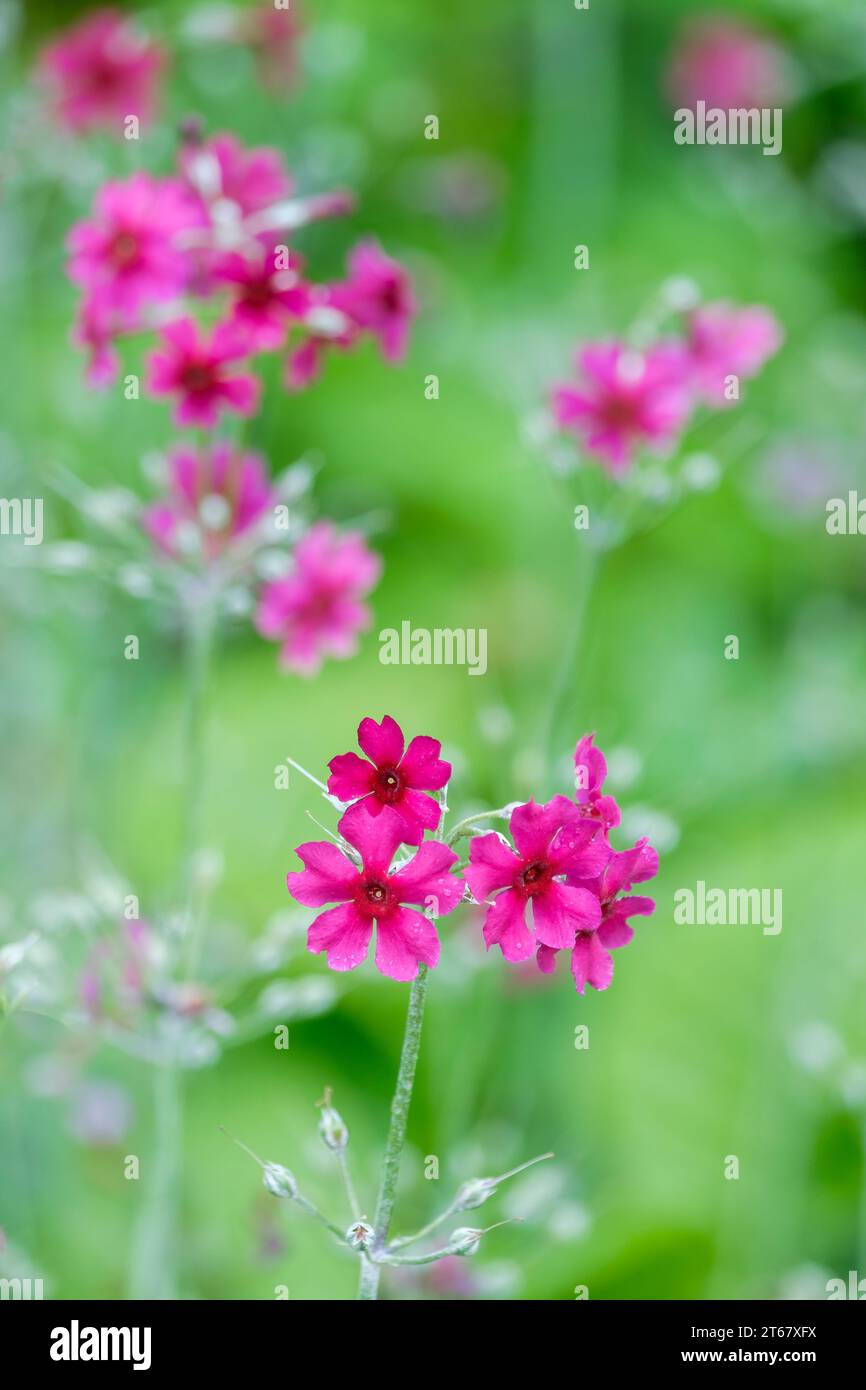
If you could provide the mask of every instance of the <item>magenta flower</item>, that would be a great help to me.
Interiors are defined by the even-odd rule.
[[[372,616],[363,599],[378,580],[382,567],[378,556],[369,550],[360,534],[349,532],[340,536],[330,522],[319,522],[308,531],[295,548],[294,568],[291,574],[264,585],[255,619],[258,631],[266,638],[281,641],[281,665],[306,676],[317,673],[325,656],[346,659],[357,652],[357,635],[368,627]]]
[[[330,841],[301,844],[296,851],[305,866],[303,871],[287,873],[288,890],[297,901],[308,907],[338,904],[316,918],[308,930],[308,949],[314,953],[326,952],[329,967],[340,972],[354,968],[366,958],[375,922],[376,928],[376,965],[381,973],[401,982],[416,978],[421,963],[433,969],[439,961],[440,945],[433,918],[449,913],[462,901],[464,882],[450,873],[459,856],[440,841],[426,841],[407,864],[393,873],[389,869],[402,837],[402,821],[390,811],[373,817],[358,803],[346,812],[337,829],[362,860],[361,867]],[[413,908],[425,907],[430,917]]]
[[[600,457],[614,476],[622,475],[630,466],[635,451],[645,445],[665,447],[671,445],[682,430],[692,409],[687,358],[681,347],[672,342],[659,342],[641,354],[617,342],[587,344],[577,355],[579,385],[564,384],[553,389],[552,406],[559,427],[577,434],[587,451]]]
[[[293,183],[286,169],[280,152],[270,147],[247,149],[231,134],[221,133],[201,143],[190,142],[183,148],[180,158],[181,169],[198,194],[208,193],[208,201],[217,200],[233,205],[245,217],[288,198],[293,188]]]
[[[118,314],[126,326],[134,326],[139,311],[145,304],[173,299],[185,289],[189,272],[188,260],[180,244],[179,235],[201,221],[199,211],[180,182],[170,179],[159,180],[142,171],[123,181],[107,182],[97,193],[93,218],[73,226],[67,240],[70,251],[69,276],[91,296],[98,294],[105,310]]]
[[[731,375],[748,378],[755,376],[763,365],[779,348],[784,337],[776,318],[766,309],[759,306],[737,308],[724,302],[716,302],[695,310],[689,317],[688,348],[696,390],[708,404],[718,408],[733,403],[725,394],[726,378]]]
[[[175,557],[183,553],[183,531],[192,532],[197,538],[201,554],[208,562],[216,559],[230,541],[248,531],[275,501],[264,461],[254,453],[242,453],[226,442],[217,442],[210,449],[178,448],[170,456],[169,498],[146,509],[142,519],[145,530],[164,553]]]
[[[358,244],[349,255],[349,279],[331,287],[329,302],[361,330],[368,331],[375,337],[386,360],[399,361],[405,353],[409,327],[416,310],[409,277],[404,268],[385,254],[375,240],[367,240]]]
[[[479,903],[496,893],[485,919],[484,938],[488,948],[497,943],[507,961],[526,960],[539,944],[556,950],[572,946],[578,931],[594,932],[602,918],[598,897],[588,889],[564,881],[565,875],[591,880],[601,873],[611,851],[597,833],[598,827],[580,816],[579,809],[564,796],[556,796],[543,806],[531,801],[514,809],[509,821],[514,850],[494,833],[473,837],[466,877],[473,896]],[[534,937],[527,924],[528,908],[534,927]]]
[[[600,824],[605,832],[619,825],[621,817],[619,807],[613,796],[601,794],[607,772],[606,761],[601,751],[592,745],[595,734],[581,737],[576,747],[574,756],[576,801],[585,816],[595,818]]]
[[[191,318],[183,317],[162,328],[162,347],[149,356],[150,374],[146,385],[152,394],[178,397],[173,417],[177,424],[209,428],[216,424],[222,409],[244,416],[253,415],[259,399],[260,383],[256,377],[246,372],[231,372],[231,365],[248,355],[249,345],[234,325],[225,322],[217,324],[210,339],[199,338],[197,326]]]
[[[635,915],[649,915],[655,910],[655,902],[646,896],[619,896],[634,884],[653,878],[658,872],[658,855],[645,839],[640,839],[631,850],[610,853],[608,860],[600,875],[591,879],[570,872],[566,881],[570,886],[590,891],[599,903],[601,919],[595,930],[578,930],[571,947],[571,969],[577,991],[582,995],[587,984],[600,991],[609,987],[613,976],[614,964],[610,951],[630,942],[634,934],[628,919]],[[537,952],[537,964],[544,973],[551,973],[555,967],[555,950],[542,943]]]
[[[158,78],[165,64],[164,52],[139,31],[129,18],[114,9],[104,8],[87,15],[44,49],[39,60],[38,71],[49,91],[57,117],[72,131],[79,132],[98,126],[120,128],[125,116],[134,115],[144,122],[152,114]]]
[[[404,751],[404,735],[394,719],[386,715],[379,725],[371,718],[363,719],[358,729],[358,742],[368,761],[351,752],[336,756],[328,763],[331,773],[328,782],[328,791],[339,800],[364,806],[370,815],[377,817],[389,806],[401,821],[403,841],[407,844],[420,844],[426,830],[434,830],[439,824],[442,810],[436,801],[421,793],[443,789],[451,775],[451,764],[440,758],[441,746],[440,741],[428,736],[415,736]]]
[[[214,282],[228,285],[234,292],[229,321],[245,335],[252,351],[271,351],[281,347],[285,339],[289,322],[302,316],[310,306],[311,290],[300,279],[300,257],[290,254],[290,265],[283,269],[276,269],[274,251],[257,242],[249,254],[227,253],[218,260],[213,273]]]
[[[89,354],[86,375],[88,383],[96,389],[109,385],[115,378],[119,369],[119,357],[113,345],[114,320],[101,295],[95,293],[82,301],[72,333],[72,340],[75,345],[86,350]]]
[[[669,65],[667,85],[671,97],[678,107],[695,108],[698,101],[704,101],[707,106],[725,109],[776,106],[783,99],[787,84],[782,50],[758,31],[740,20],[727,17],[706,16],[688,22]]]

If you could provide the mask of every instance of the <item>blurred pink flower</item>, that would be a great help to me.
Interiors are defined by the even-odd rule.
[[[296,0],[292,0],[291,8],[275,8],[273,4],[253,6],[238,15],[238,38],[253,51],[264,85],[276,94],[284,95],[296,80],[298,61],[298,47],[301,31]]]
[[[105,387],[115,379],[119,368],[119,357],[113,345],[114,321],[101,293],[88,295],[82,300],[72,333],[72,340],[75,345],[86,350],[89,354],[86,375],[88,384],[95,388]]]
[[[440,758],[441,742],[428,736],[415,736],[404,751],[404,738],[401,727],[387,714],[379,725],[371,718],[363,719],[358,729],[358,741],[369,762],[352,752],[336,756],[328,764],[331,773],[327,790],[341,801],[363,806],[371,816],[378,816],[389,806],[401,821],[404,843],[420,845],[426,830],[435,830],[442,816],[439,804],[422,792],[441,790],[451,777],[451,764]]]
[[[293,252],[288,255],[286,268],[276,269],[276,251],[256,242],[248,254],[228,253],[218,259],[213,272],[214,282],[231,288],[234,295],[230,311],[230,321],[246,335],[253,351],[268,351],[278,349],[284,342],[290,320],[299,318],[308,310],[311,300],[311,290],[300,278],[301,258]]]
[[[628,919],[635,915],[650,915],[655,909],[654,900],[640,896],[619,896],[633,884],[646,881],[658,873],[658,853],[643,839],[626,852],[611,852],[602,873],[594,878],[584,877],[582,873],[569,873],[565,882],[575,888],[582,888],[597,897],[601,911],[601,921],[595,931],[578,931],[571,946],[571,969],[577,991],[583,995],[587,984],[600,991],[609,987],[613,976],[614,966],[611,950],[629,943],[634,934]],[[556,951],[543,944],[538,949],[537,964],[545,974],[554,971]]]
[[[587,451],[600,457],[613,476],[620,476],[629,468],[635,451],[644,445],[665,446],[673,444],[685,425],[692,409],[687,356],[676,342],[661,341],[641,353],[613,341],[585,345],[577,355],[578,385],[564,384],[553,388],[552,407],[559,427],[578,435]]]
[[[128,17],[113,9],[103,8],[87,15],[43,50],[38,63],[38,74],[45,84],[58,119],[76,133],[97,126],[115,127],[120,135],[124,118],[133,114],[141,121],[147,120],[153,112],[157,83],[166,61],[165,52],[140,32]]]
[[[215,425],[222,410],[228,410],[245,417],[253,414],[258,404],[261,386],[259,380],[248,372],[236,371],[232,375],[231,366],[248,355],[249,344],[234,325],[224,322],[216,325],[209,339],[199,337],[198,327],[191,318],[184,317],[164,326],[161,331],[161,346],[149,356],[149,374],[146,388],[155,396],[177,396],[174,417],[176,424],[208,428]]]
[[[704,101],[707,106],[725,109],[770,107],[778,105],[785,95],[786,81],[784,54],[780,46],[742,20],[724,16],[706,15],[687,21],[670,60],[666,81],[669,95],[678,107],[695,108],[698,101]]]
[[[360,329],[371,333],[378,340],[383,356],[390,361],[400,360],[405,353],[409,327],[416,310],[408,273],[400,264],[387,256],[375,240],[369,239],[358,244],[351,252],[348,261],[349,277],[331,287],[329,302]]]
[[[514,850],[495,833],[472,837],[466,878],[475,901],[484,902],[495,891],[496,895],[485,917],[484,938],[488,948],[497,943],[507,961],[526,960],[539,944],[558,949],[573,945],[576,933],[595,931],[602,916],[597,896],[582,886],[574,887],[562,880],[566,874],[591,879],[602,871],[611,850],[597,833],[598,827],[582,817],[576,805],[561,795],[541,806],[531,801],[514,809],[509,821]],[[526,923],[529,908],[535,935]]]
[[[281,642],[281,665],[303,675],[315,675],[326,656],[346,659],[357,651],[357,635],[369,625],[371,614],[362,599],[374,586],[382,569],[378,555],[369,550],[360,534],[349,532],[340,536],[331,523],[322,521],[313,526],[295,547],[293,572],[264,586],[256,616],[256,627],[264,637]]]
[[[142,519],[144,527],[160,550],[169,555],[178,556],[179,528],[194,526],[199,534],[202,556],[209,561],[218,557],[230,541],[246,532],[274,503],[274,495],[264,461],[255,453],[239,451],[230,444],[222,441],[200,450],[190,446],[177,448],[170,456],[169,498],[146,509]]]
[[[361,855],[361,868],[332,842],[311,842],[300,845],[296,851],[305,866],[303,871],[287,873],[287,885],[292,896],[305,906],[320,907],[330,902],[339,904],[318,916],[308,930],[308,949],[314,953],[326,952],[329,967],[340,972],[354,968],[366,958],[375,922],[376,928],[376,965],[381,973],[401,982],[416,978],[421,962],[432,969],[439,961],[440,945],[434,921],[413,907],[426,907],[436,917],[450,913],[462,900],[464,882],[450,873],[459,856],[439,841],[423,842],[409,863],[392,873],[389,868],[402,839],[403,822],[388,808],[379,816],[370,816],[365,807],[357,804],[348,810],[337,826],[342,837]]]
[[[779,324],[769,310],[759,306],[737,308],[725,302],[716,302],[697,309],[688,317],[688,349],[695,388],[705,402],[717,409],[733,403],[725,395],[726,379],[729,375],[748,378],[755,376],[767,360],[777,352],[783,340],[783,334]]]
[[[235,205],[244,217],[288,198],[293,191],[293,183],[280,152],[270,147],[246,149],[235,136],[229,133],[220,133],[204,141],[190,140],[181,148],[180,168],[193,189],[209,203],[222,200]]]
[[[187,259],[180,244],[180,234],[202,221],[198,209],[181,183],[172,179],[158,179],[139,171],[126,180],[108,182],[97,192],[92,219],[76,224],[69,233],[69,276],[91,296],[98,293],[103,310],[117,314],[128,328],[135,324],[138,311],[146,304],[172,299],[185,289],[189,271]]]

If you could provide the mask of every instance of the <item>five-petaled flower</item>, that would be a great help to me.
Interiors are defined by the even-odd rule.
[[[142,518],[144,528],[161,551],[174,557],[194,552],[207,562],[215,560],[232,540],[248,532],[273,503],[275,496],[263,459],[255,453],[239,451],[226,441],[219,441],[209,448],[199,450],[190,446],[178,447],[169,456],[169,493],[167,498],[146,509]]]
[[[572,946],[578,931],[593,932],[601,922],[601,909],[597,896],[582,886],[573,886],[564,880],[566,875],[589,880],[601,873],[611,851],[591,821],[581,817],[578,807],[564,796],[556,796],[545,804],[527,803],[514,808],[509,821],[514,850],[496,832],[473,837],[466,877],[474,898],[480,903],[495,895],[485,917],[484,936],[487,947],[498,943],[507,961],[526,960],[540,944],[557,950]],[[526,922],[529,914],[534,928],[534,936]]]
[[[728,395],[728,378],[732,376],[750,378],[756,375],[764,364],[780,347],[783,337],[781,327],[770,311],[760,306],[736,307],[721,301],[701,306],[689,316],[687,345],[695,390],[708,405],[718,408],[734,403],[739,395]]]
[[[597,455],[615,477],[628,470],[636,450],[646,445],[661,449],[672,445],[684,427],[692,410],[688,356],[678,343],[662,340],[641,353],[617,342],[588,343],[577,355],[578,383],[557,385],[552,392],[553,413],[560,428],[578,435],[588,453]]]
[[[238,370],[237,363],[248,355],[248,339],[231,323],[218,323],[209,339],[200,337],[195,322],[189,318],[180,318],[162,328],[162,346],[150,355],[148,389],[155,395],[177,396],[174,418],[178,425],[209,427],[215,425],[222,410],[229,410],[243,417],[254,413],[260,393],[260,381],[250,373]]]
[[[369,626],[371,614],[363,599],[376,583],[382,568],[380,558],[367,547],[360,533],[350,532],[340,535],[329,522],[317,522],[296,545],[292,570],[288,575],[264,585],[256,615],[256,627],[262,636],[281,642],[281,665],[302,675],[315,675],[326,655],[343,660],[355,654],[358,634]]]
[[[451,775],[451,764],[440,758],[441,744],[437,739],[423,735],[415,736],[405,748],[403,731],[393,718],[386,715],[380,724],[370,717],[362,720],[358,728],[358,742],[368,761],[351,752],[336,756],[329,761],[328,791],[339,800],[363,806],[371,816],[379,816],[385,807],[390,807],[401,823],[403,841],[408,844],[420,844],[426,830],[435,830],[440,821],[441,809],[437,802],[422,793],[443,789]]]
[[[158,80],[166,61],[164,51],[145,36],[127,16],[114,9],[103,8],[85,16],[44,49],[39,62],[39,75],[50,92],[56,115],[71,131],[79,132],[100,126],[112,128],[121,135],[124,120],[132,113],[144,122],[152,114]]]
[[[401,982],[416,978],[420,964],[435,968],[441,949],[433,918],[452,912],[463,896],[465,882],[451,873],[458,854],[439,841],[429,840],[422,844],[408,862],[392,872],[391,865],[404,833],[401,820],[389,809],[373,817],[364,804],[355,804],[340,819],[338,832],[360,859],[360,866],[338,846],[328,841],[304,843],[296,849],[305,870],[287,873],[287,884],[292,897],[307,907],[321,907],[328,903],[338,904],[319,915],[309,927],[308,946],[312,953],[326,952],[329,967],[339,971],[351,970],[366,958],[375,923],[376,931],[375,963],[381,973]]]

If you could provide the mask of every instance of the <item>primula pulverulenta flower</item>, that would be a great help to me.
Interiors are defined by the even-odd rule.
[[[169,459],[169,497],[145,510],[142,518],[144,527],[161,551],[175,557],[195,551],[207,561],[215,560],[231,541],[247,532],[274,503],[275,497],[264,462],[256,453],[239,451],[227,442],[218,442],[209,448],[180,447],[174,450]]]
[[[381,973],[401,982],[416,978],[420,963],[432,968],[439,962],[440,944],[433,918],[450,913],[463,898],[464,881],[450,873],[459,856],[444,844],[433,840],[423,843],[407,864],[391,873],[391,864],[402,839],[402,822],[389,810],[375,817],[356,804],[343,815],[338,827],[341,836],[361,855],[361,868],[332,842],[303,843],[296,851],[305,866],[302,872],[288,872],[287,883],[291,896],[307,907],[321,907],[328,903],[338,904],[316,918],[308,930],[308,949],[314,953],[326,952],[329,967],[342,972],[358,966],[367,956],[374,925],[376,929],[376,965]],[[425,908],[429,917],[415,908]]]
[[[190,265],[181,244],[182,233],[202,223],[200,211],[180,181],[171,179],[157,179],[144,172],[137,172],[127,180],[106,182],[96,196],[92,218],[74,225],[68,236],[70,278],[90,297],[98,296],[101,307],[117,317],[122,327],[136,327],[140,310],[147,305],[176,298],[186,287]]]
[[[656,909],[654,900],[641,896],[620,896],[634,884],[653,878],[658,872],[658,853],[642,838],[631,849],[621,852],[611,852],[603,871],[596,878],[588,879],[579,874],[569,874],[566,881],[575,888],[581,887],[593,894],[600,905],[601,919],[596,930],[578,931],[571,947],[571,969],[577,991],[583,995],[587,984],[600,991],[609,987],[615,967],[610,950],[630,943],[634,933],[628,919],[635,915],[649,915]],[[555,951],[544,945],[538,949],[537,964],[544,973],[551,973],[555,967]]]
[[[666,75],[669,94],[678,107],[695,108],[699,100],[708,106],[725,109],[774,107],[783,99],[787,85],[784,54],[780,47],[756,29],[736,18],[708,16],[689,21],[685,26]]]
[[[72,333],[72,342],[88,352],[88,362],[86,376],[89,385],[97,389],[108,386],[116,378],[119,368],[119,357],[113,343],[114,331],[114,316],[100,294],[87,296],[82,303]]]
[[[285,340],[290,321],[302,317],[310,307],[311,291],[300,279],[300,258],[292,252],[287,258],[288,265],[277,269],[277,254],[274,246],[256,242],[246,253],[230,252],[218,258],[212,272],[214,282],[230,289],[233,295],[229,321],[245,335],[252,352],[270,351],[280,348]]]
[[[399,361],[405,352],[409,326],[415,313],[415,304],[408,274],[400,264],[387,256],[375,240],[366,240],[358,244],[349,255],[349,275],[347,280],[332,287],[329,302],[361,330],[369,332],[376,337],[385,360]]]
[[[121,136],[125,118],[133,114],[141,121],[148,120],[153,110],[158,79],[165,64],[164,52],[140,31],[128,17],[113,9],[105,8],[89,14],[44,49],[38,62],[38,74],[48,90],[58,120],[76,133],[100,126],[113,128]]]
[[[435,830],[440,821],[441,809],[437,802],[422,793],[443,789],[451,775],[451,764],[440,758],[441,746],[440,741],[428,736],[415,736],[406,748],[402,730],[393,718],[386,715],[380,724],[370,717],[362,720],[358,728],[358,742],[368,761],[351,752],[336,756],[329,761],[328,791],[341,802],[354,802],[375,817],[389,806],[401,821],[403,841],[408,844],[420,844],[426,830]]]
[[[250,373],[237,370],[236,364],[248,355],[249,343],[236,326],[228,323],[218,323],[209,339],[201,337],[194,321],[186,316],[164,326],[161,333],[161,346],[148,358],[150,370],[147,387],[152,394],[177,397],[174,413],[175,424],[209,428],[215,425],[223,409],[247,417],[255,412],[260,393],[260,381]]]
[[[231,133],[220,133],[204,141],[189,141],[180,152],[180,171],[208,208],[216,201],[219,216],[226,217],[232,212],[245,217],[288,198],[292,192],[294,185],[279,151],[270,147],[245,148]]]
[[[576,747],[574,756],[575,778],[575,800],[582,809],[582,813],[597,820],[605,832],[619,825],[621,817],[620,808],[612,796],[603,794],[602,790],[607,771],[606,761],[601,751],[593,745],[594,733],[581,738]]]
[[[261,636],[281,642],[280,661],[285,668],[307,676],[317,673],[325,656],[346,659],[356,654],[358,634],[369,626],[372,614],[362,598],[373,588],[381,572],[381,559],[366,546],[361,534],[350,532],[340,535],[331,523],[322,521],[313,526],[296,546],[292,573],[263,586],[255,621]]]
[[[483,933],[488,948],[497,943],[507,961],[526,960],[539,944],[557,950],[572,946],[578,931],[593,932],[602,920],[598,897],[583,886],[572,886],[564,880],[567,874],[590,880],[601,873],[611,851],[593,823],[580,815],[579,807],[561,795],[541,806],[531,801],[514,809],[509,822],[514,850],[495,833],[472,837],[466,878],[475,901],[481,902],[496,894],[486,915]],[[534,927],[534,936],[526,922],[529,915]]]
[[[693,403],[689,382],[689,359],[680,345],[665,340],[640,353],[618,342],[596,343],[585,346],[576,356],[579,383],[559,385],[552,392],[552,406],[558,426],[578,436],[587,452],[598,456],[615,477],[627,472],[635,452],[643,446],[666,447],[673,444],[687,422]]]
[[[748,378],[755,376],[767,360],[777,352],[783,340],[782,329],[770,311],[760,306],[738,308],[724,302],[716,302],[697,309],[689,316],[687,347],[690,359],[695,390],[707,404],[717,408],[732,404],[734,400],[726,395],[726,379],[731,375]]]

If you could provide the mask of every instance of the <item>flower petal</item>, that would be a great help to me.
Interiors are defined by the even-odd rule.
[[[514,852],[494,831],[483,835],[473,836],[470,845],[470,861],[465,871],[465,876],[475,901],[481,902],[495,889],[511,885],[521,866],[521,860]]]
[[[512,888],[498,896],[487,912],[483,932],[487,947],[499,944],[504,958],[510,961],[521,961],[531,957],[536,943],[525,922],[525,902]]]
[[[463,878],[457,878],[449,871],[460,857],[444,843],[437,841],[427,841],[421,845],[411,862],[390,877],[389,885],[397,895],[398,902],[416,904],[432,910],[433,918],[449,913],[459,904],[463,897],[465,884]]]
[[[558,795],[542,806],[531,801],[515,808],[511,816],[510,829],[516,848],[525,860],[534,860],[543,858],[556,832],[564,825],[577,820],[579,816],[578,808],[566,797]]]
[[[292,871],[287,874],[286,881],[290,894],[299,902],[306,906],[317,907],[329,902],[347,902],[352,898],[358,878],[357,870],[350,860],[336,845],[329,842],[308,842],[297,847],[296,853],[305,865],[304,871]]]
[[[571,969],[577,991],[583,996],[587,984],[591,985],[597,990],[605,990],[612,981],[614,967],[613,958],[598,940],[597,932],[583,936],[579,936],[572,952]]]
[[[404,740],[401,728],[392,717],[385,715],[380,725],[370,717],[362,720],[358,730],[358,743],[362,750],[377,767],[398,765],[403,754]]]
[[[413,980],[417,975],[420,962],[433,969],[439,961],[440,944],[434,923],[422,914],[408,908],[400,907],[377,920],[376,965],[382,974],[399,981]]]
[[[600,924],[601,912],[598,900],[585,889],[551,882],[543,893],[539,894],[532,899],[533,920],[537,942],[555,949],[567,949],[573,946],[577,932],[592,931]]]
[[[446,785],[451,775],[452,767],[450,763],[439,758],[442,743],[431,737],[421,735],[412,739],[400,763],[400,771],[408,786],[421,790],[438,790]]]
[[[382,807],[381,814],[370,816],[366,797],[351,806],[338,823],[338,831],[361,855],[366,870],[386,874],[397,848],[402,843],[404,826],[400,817],[389,807]]]
[[[348,752],[331,759],[328,765],[331,773],[327,784],[329,793],[344,802],[349,802],[370,792],[374,768],[370,763],[353,752]]]
[[[366,958],[372,933],[372,919],[359,911],[353,903],[346,903],[330,909],[316,918],[308,930],[308,949],[313,953],[326,952],[329,967],[337,971],[345,971],[356,967]]]

